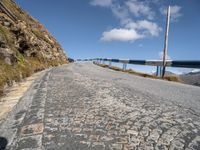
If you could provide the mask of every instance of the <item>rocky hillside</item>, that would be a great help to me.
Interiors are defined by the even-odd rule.
[[[47,68],[51,66],[56,66],[68,62],[63,50],[59,44],[45,28],[45,27],[27,13],[20,8],[14,1],[10,0],[1,0],[0,3],[0,94],[6,85],[11,85],[14,81],[18,81],[28,76],[37,71]]]
[[[200,86],[200,72],[191,73],[193,72],[185,74],[184,74],[179,77],[184,81],[184,83],[197,86]]]

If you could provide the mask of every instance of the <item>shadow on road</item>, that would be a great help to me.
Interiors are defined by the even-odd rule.
[[[8,143],[7,139],[3,137],[0,137],[0,150],[5,150]]]

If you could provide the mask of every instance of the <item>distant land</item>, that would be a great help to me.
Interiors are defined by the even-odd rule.
[[[198,72],[188,72],[190,73],[180,75],[181,80],[185,83],[188,84],[198,86],[200,86],[200,71]]]

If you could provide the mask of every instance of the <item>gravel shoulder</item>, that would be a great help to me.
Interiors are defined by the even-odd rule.
[[[16,83],[11,87],[7,89],[6,88],[5,94],[4,96],[0,98],[0,121],[1,123],[3,119],[4,120],[9,113],[10,112],[12,111],[13,107],[15,107],[19,101],[31,86],[34,82],[35,80],[39,78],[43,75],[45,71],[40,71],[42,72],[38,72],[27,78],[22,81],[23,82]]]

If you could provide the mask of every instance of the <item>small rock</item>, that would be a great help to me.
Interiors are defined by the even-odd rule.
[[[15,62],[16,62],[16,59],[14,54],[10,49],[6,48],[0,48],[0,59],[4,60],[5,62],[6,63],[10,65]]]
[[[6,42],[3,36],[1,34],[0,37],[0,47],[2,48],[6,48]]]
[[[11,23],[9,22],[3,22],[3,25],[7,27],[10,27],[11,25]]]

